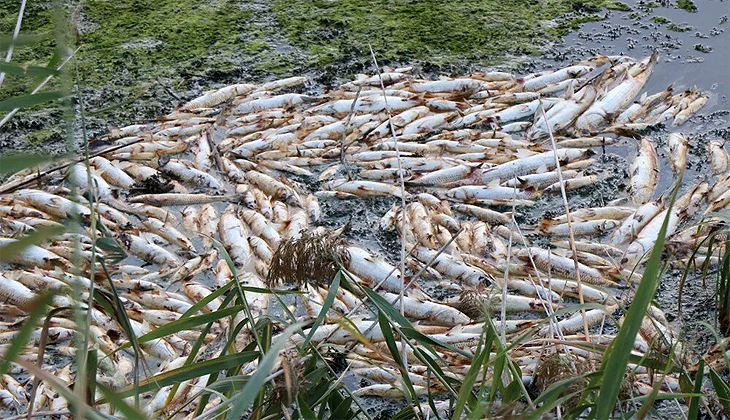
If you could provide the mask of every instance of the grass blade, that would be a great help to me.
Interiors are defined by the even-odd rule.
[[[407,390],[409,394],[404,393],[409,404],[411,406],[418,401],[418,398],[408,373],[405,367],[396,344],[392,329],[387,319],[382,312],[378,312],[378,321],[387,345],[396,366],[401,374],[403,384]],[[417,405],[420,411],[420,405]]]
[[[715,370],[710,368],[709,370],[709,374],[714,387],[717,393],[720,404],[726,409],[730,409],[730,385],[721,378]]]
[[[306,338],[302,347],[307,347],[310,341],[317,329],[325,319],[326,315],[333,303],[340,285],[341,277],[341,271],[338,271],[332,284],[330,285],[328,294],[325,299],[322,308],[310,330]]]
[[[235,402],[227,418],[233,419],[237,419],[241,418],[244,412],[254,400],[265,384],[267,376],[269,375],[276,359],[288,340],[296,331],[301,329],[301,323],[289,326],[282,334],[278,341],[272,345],[269,351],[266,355],[260,362],[256,371],[251,377],[240,393],[231,398],[230,402]]]
[[[9,154],[4,156],[0,156],[0,174],[6,174],[18,172],[23,169],[36,167],[54,160],[54,157],[49,155],[43,155],[19,153],[17,154]]]
[[[118,395],[116,391],[106,387],[102,384],[97,383],[96,387],[102,394],[105,399],[127,419],[146,419],[147,417],[140,411],[129,405]]]
[[[13,97],[2,101],[0,101],[0,111],[12,111],[13,109],[26,108],[42,103],[51,101],[65,97],[64,96],[63,92],[57,91],[52,91],[50,92],[38,93]]]
[[[164,337],[178,332],[184,330],[188,330],[198,326],[206,324],[231,315],[234,315],[243,310],[243,305],[238,305],[214,312],[205,314],[199,316],[186,318],[181,318],[158,327],[148,333],[142,335],[137,337],[137,342],[142,343]],[[131,343],[127,342],[114,351],[122,350],[131,346]]]
[[[17,256],[25,249],[33,245],[37,245],[47,240],[48,239],[61,234],[66,231],[66,225],[60,226],[50,226],[37,228],[36,230],[21,238],[8,243],[0,247],[0,261],[7,262],[11,262],[12,259]]]
[[[47,31],[36,34],[20,34],[16,37],[9,35],[4,35],[0,36],[0,50],[5,51],[12,46],[14,47],[23,46],[33,46],[49,39],[53,36],[53,31]]]
[[[237,366],[255,360],[258,356],[258,352],[242,352],[240,353],[223,356],[168,371],[139,382],[139,388],[137,391],[132,387],[128,387],[121,390],[115,391],[118,396],[125,398],[134,394],[135,392],[142,393],[159,389],[165,386],[170,385],[190,379],[206,375],[214,372],[216,373],[229,368]],[[106,401],[97,401],[97,405]]]
[[[611,372],[612,374],[602,376],[599,393],[596,400],[595,411],[591,412],[593,418],[603,419],[611,417],[624,377],[623,373],[626,369],[631,351],[634,345],[635,339],[647,310],[653,298],[658,285],[663,246],[672,209],[682,177],[679,180],[668,205],[667,215],[664,220],[641,281],[636,291],[635,296],[624,321],[616,337],[608,347],[601,368],[602,372]]]
[[[5,73],[17,76],[47,76],[51,75],[54,76],[60,74],[57,70],[48,67],[25,65],[21,65],[10,63],[0,62],[0,72],[5,72]]]
[[[473,398],[472,392],[474,384],[481,369],[486,360],[489,356],[491,346],[486,348],[486,341],[485,332],[483,331],[474,356],[471,366],[464,379],[454,410],[453,418],[461,418],[462,411],[464,410],[468,401]]]
[[[87,358],[86,356],[87,366],[86,372],[87,378],[86,382],[87,384],[87,388],[85,401],[89,404],[92,404],[95,397],[96,391],[96,386],[97,358],[97,351],[94,349],[87,351]]]
[[[302,419],[307,420],[316,420],[316,416],[312,410],[301,395],[297,395],[297,411]]]
[[[705,362],[703,358],[699,360],[698,370],[695,376],[694,386],[693,393],[700,396],[704,374],[704,366]],[[698,417],[700,397],[699,396],[691,397],[688,412],[688,420],[696,420]]]

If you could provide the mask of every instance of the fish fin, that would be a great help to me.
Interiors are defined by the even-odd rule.
[[[574,90],[575,81],[569,83],[563,96],[564,99],[568,99],[572,98],[575,94],[575,88]]]

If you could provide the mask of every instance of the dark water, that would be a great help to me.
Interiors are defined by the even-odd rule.
[[[645,89],[650,92],[662,90],[672,83],[677,87],[696,87],[711,94],[710,100],[701,112],[705,114],[720,110],[728,110],[730,91],[730,14],[730,1],[706,1],[696,3],[699,11],[692,13],[672,7],[659,7],[650,12],[637,12],[642,15],[635,19],[632,13],[612,12],[607,20],[585,24],[580,31],[569,34],[566,38],[563,46],[558,47],[556,53],[547,53],[547,57],[553,55],[557,62],[572,61],[597,54],[614,55],[646,56],[655,51],[659,53],[660,59]],[[664,17],[672,23],[688,30],[684,32],[669,30],[667,25],[653,21],[651,17]],[[694,48],[697,44],[712,49],[709,53],[699,51]],[[632,6],[639,11],[641,2],[634,2]]]

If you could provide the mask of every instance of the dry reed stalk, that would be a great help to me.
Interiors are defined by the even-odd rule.
[[[12,38],[13,42],[17,40],[19,33],[26,4],[26,0],[22,0],[20,7],[13,34]],[[14,43],[11,43],[8,48],[5,60],[6,63],[10,63],[14,49]],[[0,72],[0,86],[2,86],[6,72]]]
[[[406,210],[405,193],[405,187],[399,147],[394,128],[385,90],[381,72],[371,45],[369,43],[369,47],[375,69],[377,73],[383,97],[391,135],[394,142],[397,164],[400,188],[401,192],[401,205],[404,213],[401,225],[401,232],[405,232],[406,225],[408,224],[408,215]],[[401,235],[401,253],[400,257],[401,281],[401,289],[399,293],[401,315],[404,315],[404,302],[402,299],[404,291],[405,259],[405,235]],[[403,352],[402,356],[405,369],[407,370],[407,358],[405,342],[405,338],[401,335],[401,343]]]
[[[561,193],[566,213],[566,219],[569,229],[569,241],[572,253],[578,288],[579,301],[581,305],[585,304],[582,288],[582,284],[579,267],[579,263],[575,243],[575,237],[571,219],[570,210],[567,198],[564,181],[560,164],[557,154],[557,146],[545,111],[541,99],[539,99],[538,106],[545,121],[546,127],[550,140],[555,159],[556,169],[559,180]],[[582,307],[580,312],[583,320],[584,332],[587,341],[589,341],[589,330],[587,321],[585,308]]]

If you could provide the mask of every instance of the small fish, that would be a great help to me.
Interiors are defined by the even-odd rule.
[[[239,96],[244,95],[252,91],[257,87],[253,84],[236,84],[213,91],[209,92],[202,96],[192,100],[181,106],[181,110],[193,110],[203,108],[207,108],[215,106],[227,101],[235,96]]]
[[[4,261],[12,264],[16,264],[47,269],[52,269],[56,267],[71,267],[71,262],[56,254],[38,246],[34,245],[29,245],[18,251],[2,257]],[[5,238],[0,238],[0,248],[11,245],[17,242],[15,239]]]
[[[235,265],[239,268],[243,267],[247,265],[251,256],[251,250],[247,239],[248,235],[248,230],[242,221],[237,216],[235,206],[229,205],[221,216],[218,226],[218,231],[220,235],[221,241],[226,248]]]
[[[482,81],[471,79],[453,79],[451,80],[441,80],[429,82],[418,83],[411,85],[410,89],[414,92],[443,93],[463,94],[463,95],[467,96],[479,90],[482,86]]]
[[[656,185],[659,171],[658,166],[658,158],[655,150],[652,144],[646,139],[641,139],[639,146],[638,151],[629,168],[630,176],[630,193],[634,204],[640,205],[645,203],[650,200],[653,195]]]
[[[158,207],[173,206],[190,206],[192,205],[228,201],[236,199],[232,196],[218,195],[196,194],[161,193],[163,194],[146,194],[138,195],[128,198],[127,202],[134,203],[142,203]]]
[[[618,229],[614,232],[610,238],[611,244],[615,246],[625,244],[632,241],[641,230],[658,214],[662,211],[663,205],[660,200],[648,202],[639,207],[632,215],[626,218]]]
[[[536,91],[541,89],[550,84],[557,83],[569,79],[574,79],[584,75],[594,69],[590,66],[578,65],[568,67],[537,77],[524,81],[522,87],[526,91]]]
[[[19,282],[11,279],[0,274],[0,294],[3,300],[24,310],[28,310],[32,309],[32,302],[37,296],[28,288]]]
[[[240,114],[244,114],[277,108],[292,108],[302,104],[314,102],[317,98],[299,94],[284,94],[267,98],[266,97],[240,103],[234,110],[235,113]]]
[[[352,194],[360,197],[369,196],[391,196],[399,198],[403,196],[408,197],[411,195],[406,192],[404,196],[400,188],[394,185],[371,181],[349,181],[340,179],[331,181],[326,184],[327,187],[335,191]]]
[[[454,210],[464,213],[472,214],[479,219],[486,222],[490,222],[509,223],[511,213],[503,213],[469,204],[456,204],[452,206]]]
[[[433,264],[430,266],[443,275],[469,286],[475,286],[491,283],[491,277],[481,269],[463,263],[444,253],[437,256],[437,252],[418,245],[412,254],[413,257],[424,263],[429,263],[433,258]]]
[[[581,176],[569,179],[565,179],[562,183],[562,188],[568,191],[592,185],[598,183],[599,179],[597,175],[588,175],[586,176]],[[559,181],[555,183],[548,186],[544,189],[544,192],[549,193],[557,193],[561,191],[561,182]]]
[[[117,239],[126,249],[130,253],[146,261],[163,266],[178,266],[181,262],[179,258],[165,249],[157,245],[148,242],[140,237],[127,232],[124,232],[117,235]]]
[[[728,152],[724,148],[724,143],[720,141],[711,141],[709,145],[710,159],[712,169],[714,174],[721,174],[727,171],[728,167],[728,159],[729,161]]]
[[[688,140],[685,136],[679,133],[671,133],[667,140],[668,158],[673,171],[676,173],[681,173],[685,169],[687,164]]]
[[[161,164],[159,170],[164,173],[168,174],[177,178],[183,182],[202,187],[206,187],[214,189],[222,189],[222,184],[218,179],[210,174],[196,169],[188,163],[184,161],[174,160],[170,159],[167,163]]]
[[[473,166],[461,165],[440,169],[422,175],[415,179],[409,180],[409,184],[420,185],[441,185],[465,179],[477,170],[477,168]]]
[[[620,221],[609,219],[600,219],[596,220],[593,220],[581,222],[574,222],[569,226],[567,223],[563,224],[555,224],[548,227],[545,232],[548,234],[558,236],[566,236],[570,235],[571,227],[574,235],[588,235],[601,234],[611,231],[620,225]]]
[[[465,186],[453,188],[449,190],[445,193],[446,197],[459,201],[466,202],[472,202],[475,200],[503,200],[507,201],[511,199],[529,199],[535,194],[514,188],[495,186],[481,186],[476,185],[472,186]]]
[[[176,244],[184,249],[191,251],[195,251],[195,248],[189,238],[174,227],[154,218],[149,218],[141,222],[146,228],[172,243]]]

